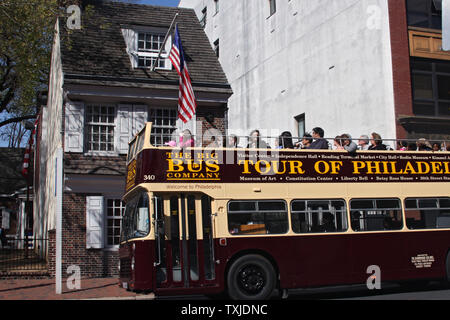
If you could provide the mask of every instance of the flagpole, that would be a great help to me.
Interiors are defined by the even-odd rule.
[[[170,34],[176,19],[178,17],[179,13],[176,13],[169,28],[167,32],[164,40],[161,46],[156,60],[154,64],[152,65],[151,72],[153,72],[156,66],[157,66],[160,59],[161,54],[164,48],[168,38],[169,34]]]

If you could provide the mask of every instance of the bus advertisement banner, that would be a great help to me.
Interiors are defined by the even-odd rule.
[[[127,192],[135,185],[146,182],[159,183],[192,183],[196,182],[211,183],[300,183],[381,182],[450,182],[450,154],[444,153],[413,153],[365,152],[352,154],[338,151],[284,151],[269,149],[265,150],[237,149],[232,150],[186,149],[144,149],[138,156],[135,162],[131,162],[128,167],[127,186]]]

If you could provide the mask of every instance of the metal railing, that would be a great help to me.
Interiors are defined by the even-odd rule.
[[[2,239],[0,251],[0,272],[12,272],[35,271],[47,271],[47,262],[39,253],[42,248],[47,248],[48,243],[48,239],[45,239],[30,237],[21,238],[7,237]]]
[[[425,149],[432,148],[434,144],[438,144],[439,148],[434,151],[450,151],[450,139],[427,139],[421,138],[419,139],[381,139],[380,143],[385,145],[387,150],[400,150],[402,146],[409,151],[424,151],[419,145],[421,144],[426,145]],[[251,137],[247,136],[230,135],[226,136],[205,135],[197,139],[197,136],[192,135],[191,137],[195,143],[189,147],[230,147],[228,142],[232,136],[238,140],[236,147],[245,148],[251,143]],[[183,146],[178,137],[171,134],[160,134],[156,137],[152,136],[151,144],[157,147],[163,146],[178,147]],[[260,141],[264,141],[263,145],[273,149],[286,146],[282,145],[286,138],[282,138],[279,136],[260,136]],[[302,148],[302,143],[303,137],[290,137],[286,139],[291,140],[294,149],[298,149]],[[337,138],[329,138],[325,137],[324,139],[328,142],[328,149],[332,150],[336,149],[334,142]],[[366,139],[355,138],[350,139],[357,144],[359,140],[364,140]],[[370,137],[367,142],[370,146]],[[316,140],[310,136],[311,141]],[[360,146],[358,144],[358,150],[361,150]],[[345,139],[341,137],[341,142]]]

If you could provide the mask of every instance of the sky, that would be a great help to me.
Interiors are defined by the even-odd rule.
[[[140,0],[139,3],[143,4],[154,5],[177,7],[180,1],[181,0]]]

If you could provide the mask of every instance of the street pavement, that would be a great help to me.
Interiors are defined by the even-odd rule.
[[[155,300],[154,294],[137,293],[131,292],[119,287],[119,283],[117,278],[98,278],[94,279],[81,279],[80,289],[70,289],[64,279],[62,285],[62,294],[56,294],[55,289],[55,279],[29,280],[0,280],[0,301],[5,300]],[[371,291],[361,285],[341,287],[334,287],[310,289],[292,290],[290,292],[288,300],[450,300],[450,286],[441,282],[429,283],[431,284],[415,287],[401,286],[393,284],[383,284],[382,290],[375,290]],[[178,300],[176,301],[197,300],[210,300],[204,296],[173,296],[171,297],[157,297],[157,301]]]
[[[101,300],[149,300],[154,299],[154,294],[139,294],[131,292],[119,287],[117,278],[99,278],[95,279],[81,279],[80,288],[71,290],[70,291],[64,279],[62,285],[62,294],[56,294],[55,285],[55,279],[29,280],[0,280],[0,300],[81,300],[85,299],[88,300],[92,299]]]

